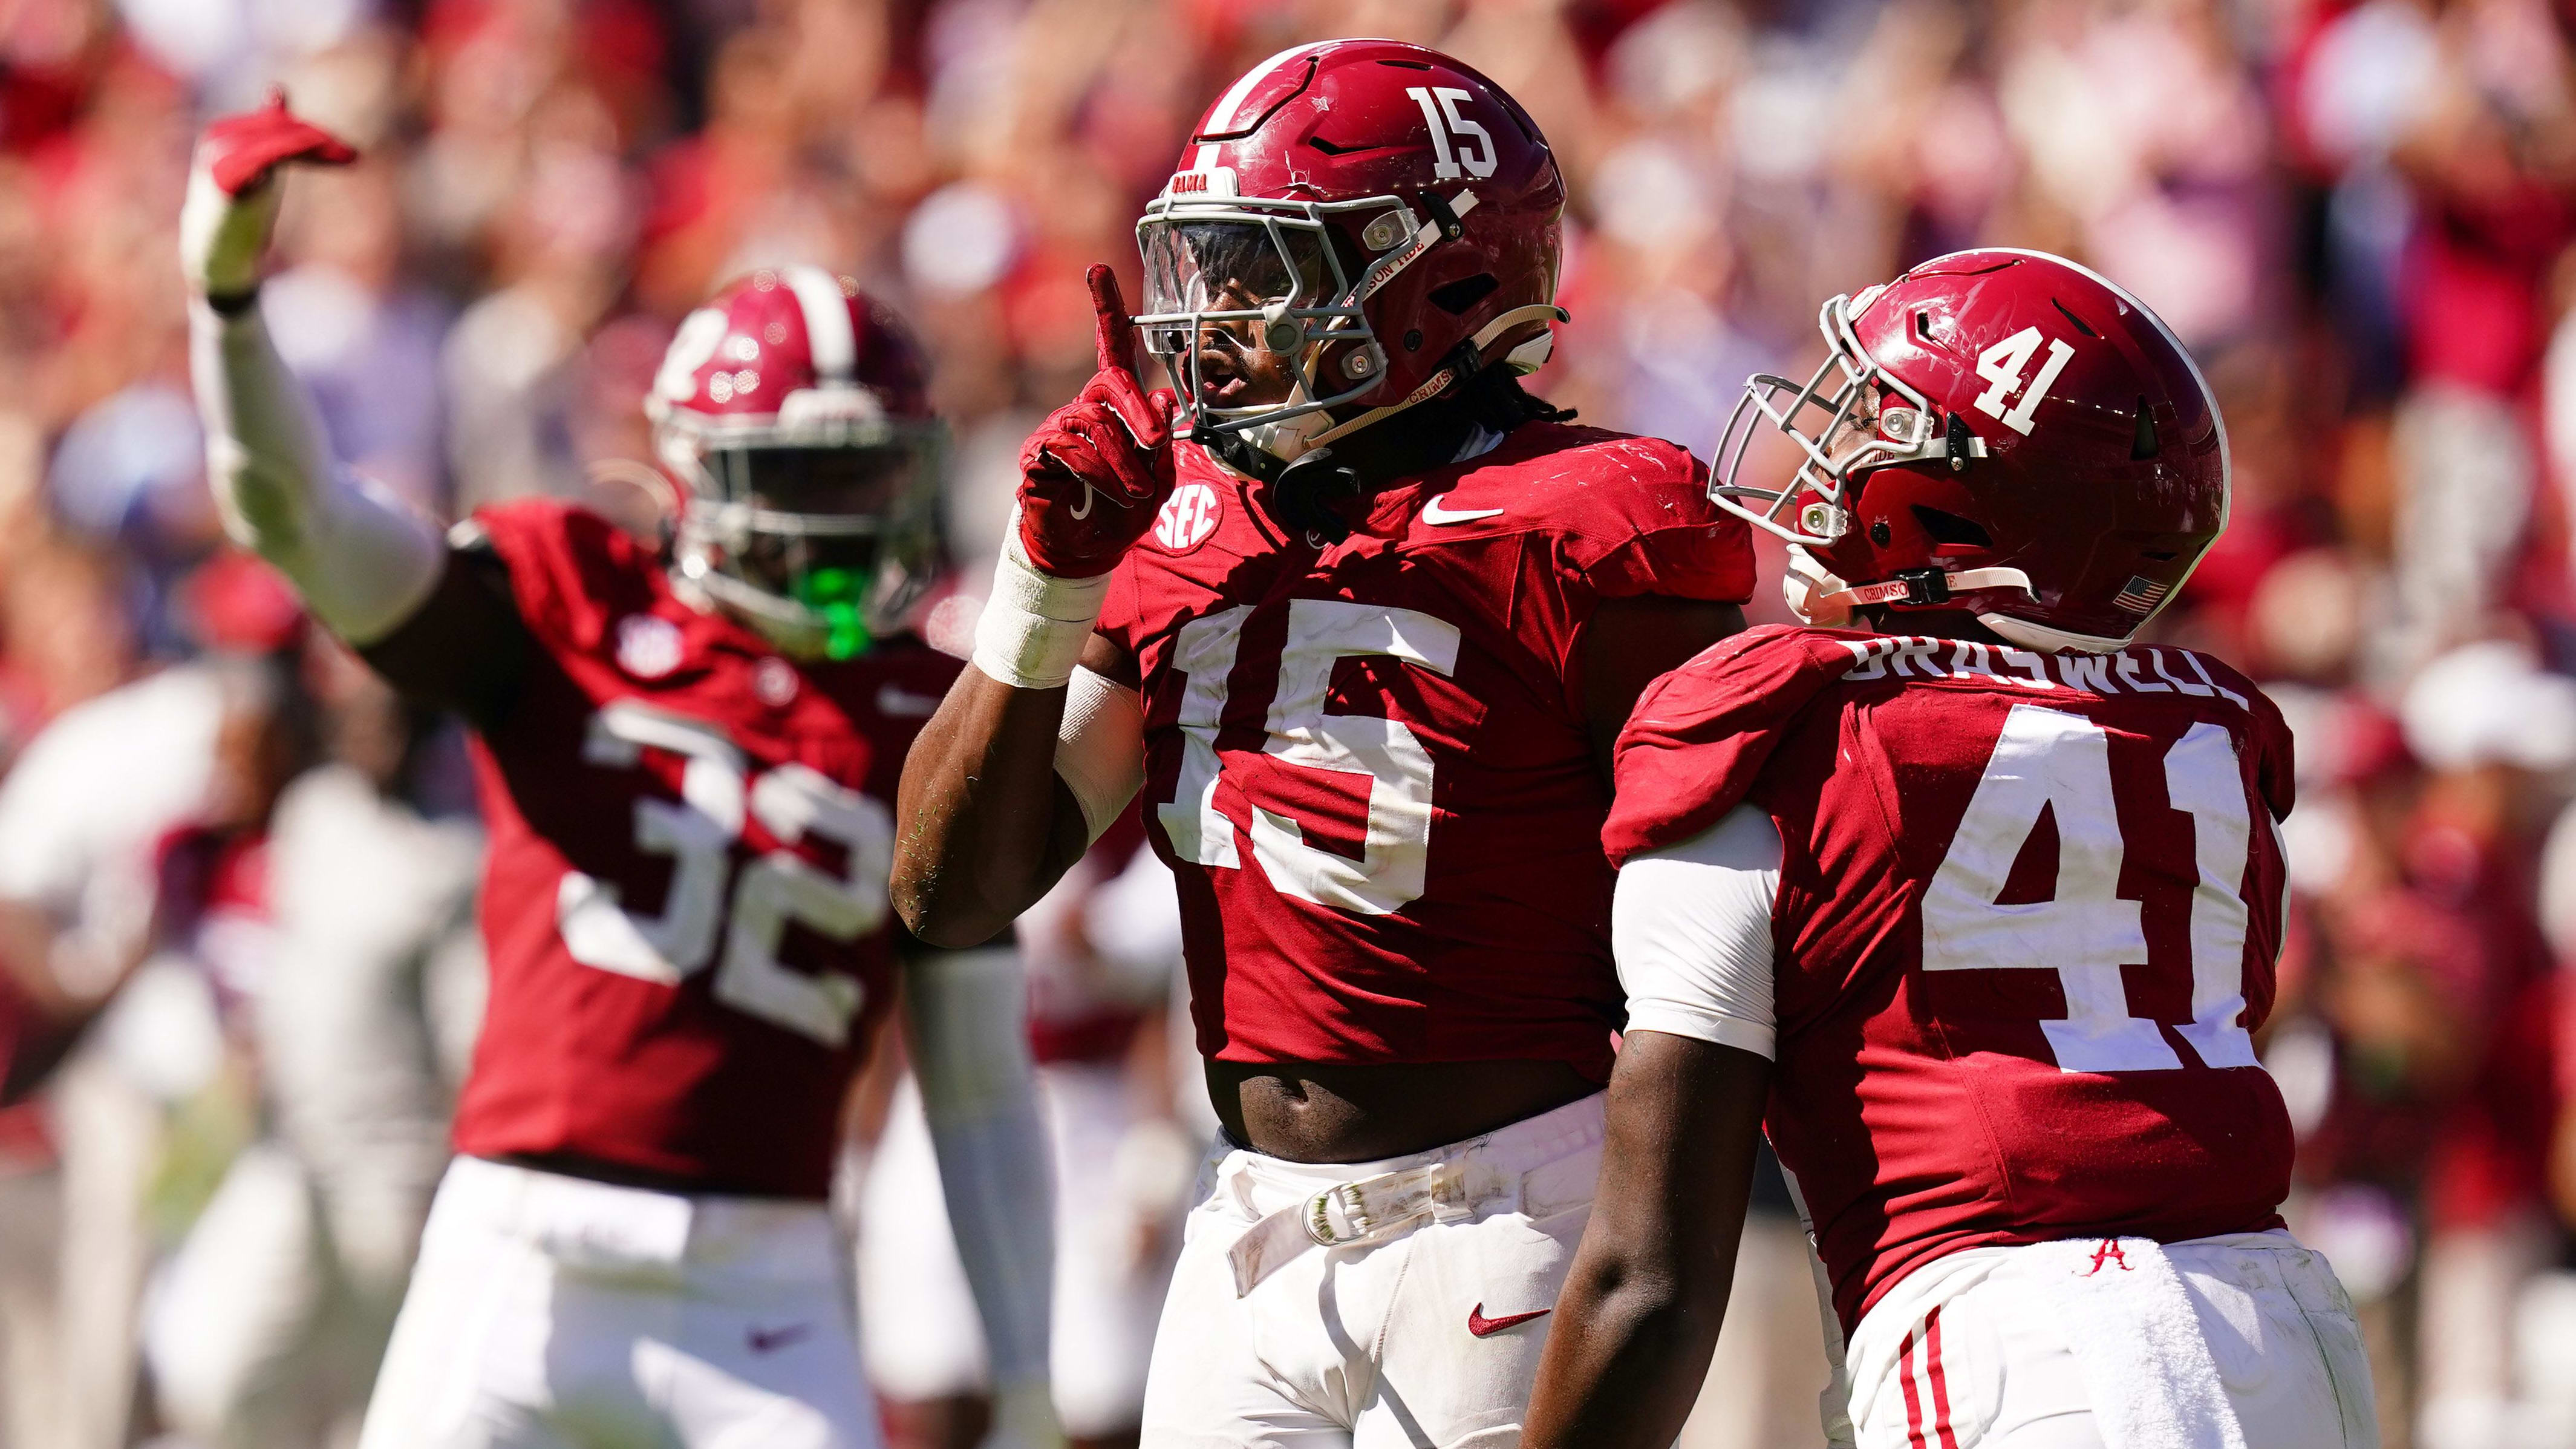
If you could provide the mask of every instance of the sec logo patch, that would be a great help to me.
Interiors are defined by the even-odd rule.
[[[1154,538],[1166,549],[1173,552],[1186,552],[1204,541],[1215,529],[1221,517],[1222,502],[1212,486],[1202,483],[1188,483],[1178,486],[1163,506],[1154,527]]]

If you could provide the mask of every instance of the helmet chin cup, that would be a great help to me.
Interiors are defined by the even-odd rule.
[[[1783,600],[1794,616],[1808,625],[1839,628],[1850,622],[1851,608],[1836,597],[1849,586],[1802,546],[1792,544],[1787,550],[1788,557],[1782,580]]]
[[[1312,449],[1317,438],[1333,425],[1329,414],[1317,410],[1260,424],[1241,430],[1243,438],[1254,448],[1284,463],[1293,463]]]

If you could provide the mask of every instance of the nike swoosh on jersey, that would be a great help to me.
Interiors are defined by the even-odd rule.
[[[880,686],[876,699],[876,708],[880,714],[897,717],[926,718],[934,714],[942,701],[939,696],[909,692],[891,683]]]
[[[1546,1315],[1553,1310],[1546,1308],[1492,1318],[1485,1317],[1480,1301],[1470,1312],[1467,1326],[1471,1335],[1482,1338],[1518,1324]]]
[[[1494,508],[1481,510],[1450,510],[1445,508],[1439,498],[1435,497],[1426,503],[1420,515],[1423,522],[1436,526],[1468,522],[1497,516],[1505,512],[1504,508]]]

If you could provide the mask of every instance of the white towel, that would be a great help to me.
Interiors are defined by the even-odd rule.
[[[2049,1286],[2045,1298],[2056,1306],[2064,1338],[2079,1366],[2106,1449],[2246,1449],[2246,1442],[2189,1292],[2161,1245],[2146,1238],[2062,1240],[2022,1250],[2038,1258],[2036,1280]]]

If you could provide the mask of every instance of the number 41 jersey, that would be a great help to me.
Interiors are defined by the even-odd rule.
[[[1610,875],[1597,835],[1609,801],[1586,732],[1578,667],[1580,639],[1601,599],[1643,595],[1738,602],[1754,578],[1746,529],[1706,501],[1704,471],[1676,445],[1582,428],[1530,422],[1478,457],[1431,471],[1375,495],[1367,523],[1329,548],[1280,536],[1247,481],[1186,442],[1178,447],[1179,480],[1155,527],[1119,566],[1099,631],[1138,662],[1145,715],[1144,817],[1157,848],[1176,869],[1199,1047],[1228,1062],[1414,1063],[1512,1059],[1561,1060],[1604,1080],[1622,1000],[1607,946]]]
[[[1723,642],[1649,688],[1619,741],[1615,806],[1604,837],[1613,860],[1686,841],[1748,801],[1777,823],[1783,850],[1773,918],[1777,1072],[1765,1126],[1800,1186],[1846,1327],[1914,1267],[1966,1247],[2128,1234],[2168,1241],[2277,1226],[2293,1149],[2284,1103],[2252,1047],[2272,1002],[2285,879],[2275,823],[2292,805],[2291,740],[2274,705],[2233,669],[2189,650],[2136,646],[2118,654],[2039,654],[1999,645],[1768,626]]]
[[[906,748],[961,666],[906,637],[849,663],[794,665],[738,624],[677,598],[659,561],[596,515],[546,502],[488,508],[475,517],[507,569],[515,602],[534,644],[515,698],[475,741],[477,785],[491,840],[481,907],[491,994],[454,1128],[458,1151],[487,1157],[570,1154],[663,1176],[699,1191],[818,1199],[826,1195],[845,1090],[889,996],[891,796]]]

